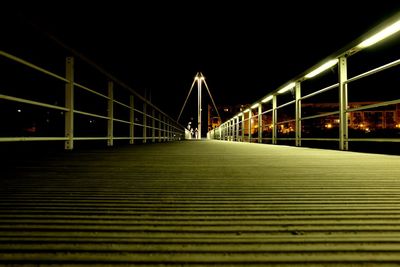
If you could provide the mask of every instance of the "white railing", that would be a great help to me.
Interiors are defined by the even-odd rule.
[[[297,146],[302,146],[303,141],[331,141],[338,142],[339,150],[349,150],[349,142],[400,142],[400,84],[395,84],[396,74],[390,73],[394,70],[399,70],[400,59],[391,60],[398,55],[400,44],[400,15],[397,14],[354,41],[347,46],[323,60],[275,90],[259,99],[245,110],[224,122],[218,127],[209,131],[207,135],[209,139],[279,144],[287,144],[291,142]],[[367,47],[374,44],[379,36],[383,41],[384,33],[392,33],[390,45],[383,47],[381,51]],[[366,116],[373,113],[380,114],[377,124],[368,124]],[[308,122],[312,126],[312,121],[324,124],[320,128],[319,137],[315,130],[320,126],[313,126],[310,134],[305,126]],[[315,111],[320,106],[331,107],[329,111],[325,110],[309,114],[306,110],[313,106]],[[380,66],[371,68],[361,73],[356,73],[360,69],[364,69],[369,60],[371,66],[376,65],[378,61]],[[368,95],[366,91],[370,91],[368,101],[358,101],[349,100],[349,96],[355,99],[364,98]],[[350,74],[348,62],[352,63],[351,68],[355,74],[349,78]],[[376,135],[378,127],[381,133],[390,131],[392,135],[388,134]],[[369,79],[380,79],[379,83],[371,84]],[[364,84],[358,92],[360,86],[356,84],[362,80]],[[307,94],[302,94],[303,85],[307,90]],[[320,87],[320,83],[328,83],[328,78],[330,83]],[[323,98],[323,100],[313,101],[317,97]],[[332,72],[336,74],[332,82]],[[389,76],[393,80],[385,80]],[[385,115],[390,113],[390,118]],[[313,78],[319,76],[317,80]],[[333,70],[327,73],[329,69]]]
[[[33,141],[64,141],[64,149],[73,150],[75,141],[102,140],[106,141],[108,146],[113,146],[115,140],[126,140],[133,144],[138,141],[143,143],[168,141],[184,139],[185,135],[184,127],[154,105],[147,99],[122,82],[107,77],[108,83],[104,85],[107,89],[107,94],[103,93],[95,88],[90,88],[75,81],[74,57],[66,57],[66,72],[64,77],[4,51],[0,51],[0,58],[5,61],[4,64],[15,63],[21,67],[21,73],[14,73],[15,77],[20,77],[25,74],[27,68],[35,78],[40,73],[64,84],[64,105],[47,103],[30,98],[31,92],[27,93],[27,97],[21,96],[19,92],[15,92],[16,95],[0,94],[0,104],[15,103],[44,108],[50,112],[58,111],[62,116],[63,122],[59,122],[57,127],[62,129],[52,129],[63,133],[57,136],[46,135],[42,136],[35,136],[35,130],[21,134],[19,130],[8,130],[0,135],[0,142]],[[97,112],[83,110],[76,106],[78,90],[86,92],[89,96],[88,101],[80,105],[94,107],[101,106],[101,100],[106,101],[105,108]],[[94,133],[79,129],[86,126],[76,120],[77,115],[88,118],[89,122],[104,121],[104,128]],[[121,110],[126,116],[117,116],[115,109]],[[30,90],[21,87],[22,95]],[[3,129],[7,129],[7,125],[3,124]],[[23,112],[18,108],[16,112]],[[51,90],[46,90],[51,94]],[[121,96],[116,97],[116,93]]]

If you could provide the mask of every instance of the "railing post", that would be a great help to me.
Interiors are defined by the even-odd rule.
[[[235,122],[235,118],[233,117],[231,120],[231,141],[235,141],[236,126]]]
[[[229,141],[229,131],[228,133],[229,129],[229,120],[225,122],[224,127],[224,132],[225,140],[228,141]]]
[[[166,120],[167,126],[166,124],[167,132],[167,141],[170,141],[170,136],[171,138],[170,131],[169,119]]]
[[[162,125],[161,116],[162,118],[161,113],[159,113],[158,118],[159,122],[158,124],[158,128],[159,142],[163,141],[162,140],[162,131],[161,129]]]
[[[170,141],[174,141],[174,129],[171,123],[173,122],[169,121],[170,136]]]
[[[230,141],[230,128],[231,122],[229,119],[227,122],[226,128],[227,126],[227,141]]]
[[[156,139],[155,132],[155,110],[153,106],[152,108],[152,142],[155,143],[155,137]]]
[[[261,102],[258,106],[258,143],[262,143],[262,131],[263,133],[262,128],[263,127],[262,120],[262,106]]]
[[[244,118],[245,116],[243,111],[241,118],[242,116],[241,127],[241,142],[244,142],[244,126],[245,128],[244,122]]]
[[[233,139],[233,121],[231,118],[229,121],[228,127],[229,125],[229,140],[232,141]]]
[[[147,131],[147,108],[146,99],[143,103],[143,125],[142,138],[143,136],[142,142],[145,143],[146,143]]]
[[[163,140],[165,143],[166,139],[166,118],[164,114],[163,119]]]
[[[135,121],[134,116],[134,97],[132,94],[130,97],[130,144],[134,144],[134,125]]]
[[[234,131],[235,135],[234,139],[235,141],[239,141],[239,116],[236,116],[235,119],[235,125],[234,123],[235,128]]]
[[[301,124],[301,85],[298,81],[295,86],[295,100],[296,98],[295,107],[295,145],[299,147],[301,146],[301,133],[302,129]]]
[[[273,95],[272,104],[273,107],[272,112],[272,144],[277,144],[277,95]]]
[[[251,123],[252,115],[252,111],[250,108],[248,114],[248,142],[251,143]]]
[[[234,118],[232,118],[231,121],[231,131],[232,137],[231,135],[231,140],[234,141],[236,140],[235,135],[236,137],[236,122],[235,124],[236,119]]]
[[[71,57],[66,57],[66,79],[69,81],[65,85],[65,107],[69,110],[65,112],[65,137],[68,139],[65,141],[64,148],[67,150],[72,150],[74,146],[74,139],[73,141],[74,135],[74,59]]]
[[[240,127],[239,129],[240,125],[240,116],[237,116],[236,132],[236,141],[238,141],[239,143],[240,139],[240,134],[239,136],[240,132]]]
[[[348,125],[347,112],[348,104],[347,85],[346,80],[347,82],[347,61],[346,57],[340,57],[338,65],[339,71],[339,123],[340,121],[339,130],[339,150],[348,150]]]
[[[107,145],[109,146],[113,146],[113,106],[114,102],[113,95],[113,83],[114,82],[110,81],[108,83],[108,126],[107,130],[108,136]]]

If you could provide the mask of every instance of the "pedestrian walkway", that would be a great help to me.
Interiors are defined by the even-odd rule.
[[[257,144],[202,140],[140,145],[104,150],[78,150],[59,153],[9,163],[1,173],[0,190],[0,265],[25,266],[69,266],[74,265],[113,266],[117,265],[134,266],[394,266],[400,263],[400,156],[395,156]]]

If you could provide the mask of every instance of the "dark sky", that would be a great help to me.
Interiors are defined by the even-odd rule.
[[[134,1],[109,1],[104,4],[97,1],[90,4],[56,1],[48,6],[28,6],[24,5],[10,13],[19,15],[19,19],[30,21],[87,57],[139,92],[145,89],[151,90],[154,103],[174,117],[178,115],[196,73],[201,70],[205,77],[217,104],[236,104],[253,102],[313,65],[325,57],[341,48],[389,16],[400,10],[399,1],[312,1]]]

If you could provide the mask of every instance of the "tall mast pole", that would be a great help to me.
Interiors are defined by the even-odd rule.
[[[200,139],[201,139],[201,110],[202,112],[201,103],[201,89],[202,80],[204,79],[202,74],[199,71],[197,75],[198,94],[198,125],[197,129],[198,133],[197,138]]]

